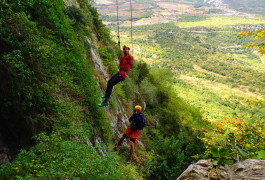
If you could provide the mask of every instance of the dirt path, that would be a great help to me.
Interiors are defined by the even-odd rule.
[[[220,74],[215,73],[204,69],[197,65],[193,65],[193,68],[198,71],[201,72],[214,75],[215,76],[222,78],[229,78]]]
[[[263,65],[265,65],[265,55],[261,56],[263,55],[260,55],[258,51],[254,51],[254,55],[255,53],[258,57],[259,55],[260,60]]]
[[[264,57],[265,59],[265,56],[259,56],[261,63],[265,65],[265,63],[263,59]]]

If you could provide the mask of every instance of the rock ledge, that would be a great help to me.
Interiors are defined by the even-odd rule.
[[[218,168],[217,169],[213,168],[209,168],[207,167],[212,166],[212,162],[209,160],[200,160],[196,163],[189,166],[177,179],[178,180],[205,180],[203,179],[218,180],[220,179],[225,180],[265,180],[265,160],[247,159],[242,161],[241,161],[233,165],[218,166]]]

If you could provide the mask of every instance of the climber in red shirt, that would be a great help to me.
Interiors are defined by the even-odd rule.
[[[119,72],[115,74],[115,75],[111,77],[107,84],[107,90],[106,88],[105,96],[102,96],[102,98],[105,98],[103,102],[99,104],[97,105],[101,107],[107,106],[110,104],[109,101],[110,96],[112,92],[113,86],[114,86],[118,83],[126,79],[128,75],[128,71],[133,67],[133,63],[134,61],[133,56],[132,56],[129,54],[130,48],[129,46],[124,45],[123,48],[124,57],[123,55],[120,59],[119,70]]]

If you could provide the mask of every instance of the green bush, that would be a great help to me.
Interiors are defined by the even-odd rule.
[[[62,137],[55,135],[46,136],[44,133],[37,136],[39,143],[28,151],[22,150],[16,158],[16,159],[12,164],[6,165],[0,169],[0,175],[1,179],[70,179],[74,178],[77,179],[141,179],[141,176],[137,172],[134,166],[121,164],[118,156],[114,153],[105,152],[106,156],[99,155],[97,151],[101,151],[101,147],[93,147],[89,145],[72,141],[63,140]]]
[[[265,134],[264,125],[260,123],[249,123],[242,119],[238,118],[223,117],[217,120],[211,121],[212,128],[203,128],[202,131],[204,133],[199,136],[206,145],[206,151],[200,157],[206,158],[210,158],[216,160],[221,164],[232,164],[242,160],[250,158],[259,159],[265,159],[265,155],[264,153],[265,147],[264,140]]]
[[[99,54],[103,60],[103,64],[108,68],[108,72],[113,75],[118,72],[118,65],[115,65],[114,62],[115,58],[114,57],[106,47],[101,47],[103,48],[99,48]]]

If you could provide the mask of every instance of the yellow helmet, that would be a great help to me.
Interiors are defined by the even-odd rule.
[[[142,107],[140,105],[136,105],[135,108],[136,109],[140,111],[142,111]]]
[[[125,46],[124,44],[123,49],[128,48],[130,51],[130,47],[126,45]]]

